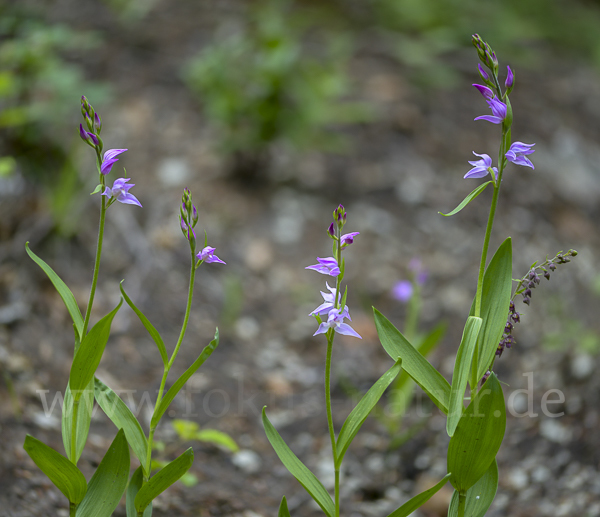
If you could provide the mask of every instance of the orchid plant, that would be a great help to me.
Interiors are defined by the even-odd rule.
[[[96,253],[90,293],[84,317],[81,313],[73,293],[55,272],[26,245],[26,252],[44,271],[57,289],[73,321],[75,343],[73,361],[65,394],[62,418],[62,435],[66,456],[28,434],[24,446],[30,457],[68,499],[71,517],[110,517],[126,491],[127,517],[149,517],[152,512],[152,501],[188,471],[193,461],[193,451],[191,447],[170,463],[161,463],[162,468],[152,476],[153,463],[152,456],[155,432],[166,410],[187,381],[210,356],[219,343],[218,328],[213,340],[205,347],[190,367],[166,390],[167,378],[181,348],[188,324],[191,308],[196,270],[204,263],[226,263],[214,254],[216,248],[208,246],[205,233],[204,248],[198,252],[194,228],[199,220],[190,190],[184,189],[180,208],[179,221],[183,235],[188,241],[191,261],[189,287],[184,318],[178,339],[170,356],[160,334],[129,297],[120,283],[121,298],[117,306],[88,330],[98,281],[107,209],[116,202],[142,207],[140,201],[130,191],[134,186],[127,177],[116,178],[111,187],[107,185],[107,178],[120,157],[128,149],[109,149],[103,153],[102,119],[86,98],[81,98],[81,110],[85,125],[80,124],[79,131],[81,139],[95,150],[99,183],[92,194],[100,193],[100,220]],[[123,400],[95,375],[110,335],[112,321],[124,301],[131,307],[156,344],[163,363],[163,373],[147,437],[141,425]],[[94,401],[98,404],[119,430],[92,478],[88,482],[77,465],[87,440]],[[140,463],[130,479],[130,446]]]
[[[351,412],[337,435],[333,425],[330,388],[333,342],[336,333],[360,337],[344,320],[351,318],[346,303],[347,287],[341,295],[345,265],[342,252],[358,233],[340,235],[347,218],[342,204],[334,212],[334,221],[327,232],[334,241],[332,257],[318,258],[318,264],[306,268],[336,278],[335,289],[326,284],[328,292],[321,293],[325,301],[312,312],[319,325],[315,335],[325,334],[327,341],[325,372],[325,397],[335,476],[333,499],[320,481],[297,457],[285,443],[268,419],[263,407],[263,422],[267,436],[281,461],[309,493],[328,517],[338,517],[340,513],[340,472],[343,458],[354,437],[387,388],[402,370],[423,389],[432,401],[446,416],[446,431],[450,438],[447,457],[447,474],[432,487],[418,494],[391,513],[387,517],[407,517],[426,502],[449,481],[455,487],[447,517],[483,517],[493,501],[498,487],[498,469],[496,457],[504,437],[506,425],[506,407],[500,382],[493,370],[495,360],[514,343],[513,325],[521,319],[514,303],[515,296],[521,293],[526,304],[530,303],[532,291],[540,282],[539,272],[548,279],[558,264],[567,263],[578,252],[570,250],[540,264],[534,263],[524,277],[518,280],[513,294],[511,237],[503,242],[488,263],[488,250],[504,172],[509,163],[534,168],[529,156],[534,153],[534,144],[512,141],[511,128],[513,117],[509,96],[514,87],[515,74],[508,66],[503,90],[500,84],[498,59],[491,47],[477,34],[472,37],[481,63],[477,66],[484,85],[474,84],[493,113],[475,118],[501,126],[501,133],[497,166],[489,155],[473,153],[481,159],[469,162],[472,166],[464,178],[492,178],[474,189],[448,216],[458,213],[481,194],[488,186],[493,185],[493,194],[485,231],[474,300],[467,318],[456,356],[451,383],[446,380],[420,352],[409,333],[403,334],[380,312],[374,308],[375,323],[381,344],[394,362],[393,366],[372,386]],[[279,517],[290,517],[285,495],[279,509]],[[407,298],[409,285],[398,286],[398,295]]]

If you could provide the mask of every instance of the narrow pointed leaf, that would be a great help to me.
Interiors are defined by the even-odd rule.
[[[187,381],[210,356],[219,344],[219,332],[217,327],[214,338],[203,350],[200,355],[196,360],[177,380],[164,396],[159,405],[155,409],[151,421],[151,426],[152,428],[156,427],[162,416],[176,396],[183,387]]]
[[[162,359],[164,365],[168,365],[169,359],[164,342],[160,334],[147,318],[135,305],[125,292],[121,281],[120,287],[121,293],[126,302],[136,314],[152,338],[156,344]]]
[[[26,246],[26,251],[32,260],[37,263],[46,274],[55,287],[62,299],[71,317],[80,338],[83,332],[83,327],[84,321],[74,296],[68,287],[52,269],[52,268],[30,250],[27,241]]]
[[[482,324],[482,319],[474,316],[469,316],[465,325],[461,342],[457,354],[454,367],[446,427],[448,435],[452,436],[461,417],[464,409],[464,396],[472,363],[473,355],[477,341],[477,337],[480,331]]]
[[[496,495],[498,484],[498,468],[496,460],[494,460],[484,475],[466,492],[465,516],[474,517],[483,517],[491,505]],[[455,490],[452,497],[448,513],[448,517],[458,517],[458,505],[459,493]]]
[[[130,480],[126,493],[126,513],[127,517],[139,517],[135,506],[135,498],[140,489],[143,484],[143,471],[141,466],[136,469],[136,470]],[[146,508],[143,514],[143,517],[151,517],[152,513],[152,502]]]
[[[239,447],[233,438],[227,434],[221,431],[214,429],[201,429],[194,435],[194,439],[200,441],[210,443],[221,446],[227,449],[232,452],[236,452],[239,451]]]
[[[405,503],[399,508],[387,516],[389,517],[407,517],[420,507],[426,502],[446,484],[451,474],[448,474],[434,486],[415,496]]]
[[[155,498],[183,476],[189,469],[193,463],[194,455],[192,448],[189,448],[180,456],[168,464],[158,472],[146,483],[140,488],[135,498],[135,507],[138,512],[144,511]]]
[[[394,380],[401,371],[401,360],[389,369],[367,392],[352,411],[344,423],[341,430],[336,443],[337,457],[337,466],[341,465],[344,456],[349,446],[364,422],[388,387]]]
[[[79,406],[77,416],[76,461],[80,458],[86,443],[88,435],[93,411],[94,401],[94,383],[92,378],[84,390],[80,391]],[[63,444],[68,458],[72,461],[71,452],[72,425],[74,400],[69,385],[67,385],[62,411],[61,428],[62,432]]]
[[[484,275],[481,310],[480,316],[483,320],[483,324],[479,334],[477,348],[475,355],[478,364],[477,377],[478,382],[487,371],[492,362],[507,321],[512,288],[512,250],[511,239],[507,238],[499,247],[489,264]],[[470,315],[474,316],[475,306],[475,299],[472,305]]]
[[[486,472],[494,460],[502,442],[505,433],[506,421],[505,403],[502,389],[496,375],[492,373],[481,389],[473,399],[463,414],[449,443],[447,458],[448,471],[452,473],[450,481],[456,490],[460,492],[465,492],[475,484]]]
[[[134,453],[139,460],[145,472],[149,474],[150,470],[147,460],[147,440],[140,424],[129,408],[119,396],[99,379],[95,378],[95,397],[98,404],[118,429],[123,429],[126,438]]]
[[[118,505],[127,487],[130,465],[129,448],[123,430],[120,429],[89,483],[87,493],[78,507],[76,513],[77,517],[110,517]]]
[[[123,302],[122,297],[116,308],[98,322],[89,332],[84,338],[74,358],[70,373],[69,384],[73,395],[76,401],[81,397],[83,389],[93,380],[93,377],[102,357],[104,350],[110,335],[111,326],[113,319]]]
[[[281,502],[278,513],[278,517],[291,517],[288,509],[286,497],[284,495]]]
[[[268,439],[279,458],[290,473],[294,476],[328,516],[333,517],[335,510],[334,504],[329,494],[322,484],[316,477],[297,457],[286,444],[272,424],[271,424],[266,415],[265,407],[263,407],[262,418],[264,428]]]
[[[34,462],[48,477],[52,482],[65,496],[71,503],[76,504],[80,503],[84,497],[87,489],[86,479],[81,472],[74,464],[52,448],[28,434],[23,447]]]
[[[373,308],[376,327],[381,344],[394,361],[401,357],[403,370],[426,392],[431,399],[444,413],[448,414],[448,405],[450,397],[450,385],[446,380],[392,324],[387,318],[380,313],[377,309]]]
[[[446,214],[439,212],[438,213],[446,217],[454,215],[459,212],[471,202],[486,189],[489,184],[494,183],[490,180],[480,185],[476,188],[469,194],[465,198],[455,209],[450,212]]]

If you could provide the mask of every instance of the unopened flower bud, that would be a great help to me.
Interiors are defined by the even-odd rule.
[[[556,265],[554,263],[550,263],[549,266],[548,266],[551,271],[554,271],[556,269]]]
[[[505,86],[507,90],[506,94],[510,94],[514,86],[514,76],[513,72],[510,67],[511,66],[507,66],[507,77],[505,81]]]
[[[489,81],[489,75],[480,64],[478,64],[478,68],[481,76],[484,81]]]
[[[548,280],[550,280],[550,273],[549,271],[545,271],[544,273],[544,277]]]
[[[97,112],[96,112],[94,116],[95,123],[95,127],[98,135],[99,134],[100,134],[102,127],[102,122],[100,117]]]
[[[87,113],[84,115],[84,119],[87,127],[90,132],[94,132],[94,126],[92,121],[88,114]]]
[[[333,214],[334,220],[339,228],[343,227],[346,221],[346,212],[344,206],[340,204],[334,211]]]
[[[528,288],[523,292],[523,296],[527,298],[532,296],[532,292],[530,288]]]
[[[329,227],[327,231],[328,231],[328,233],[332,238],[335,237],[335,230],[334,223],[332,222]]]
[[[194,226],[197,224],[198,220],[198,216],[196,208],[192,203],[192,226]]]

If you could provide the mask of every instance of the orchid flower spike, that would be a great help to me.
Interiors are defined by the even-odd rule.
[[[334,308],[329,311],[327,321],[320,324],[314,336],[325,333],[331,328],[336,332],[343,335],[347,335],[363,339],[351,326],[344,322],[344,318],[350,319],[348,309],[346,306],[342,312]]]
[[[102,195],[110,197],[123,204],[133,204],[142,207],[142,205],[136,197],[128,192],[135,184],[127,184],[130,180],[130,178],[119,178],[115,180],[112,188],[106,187]]]
[[[492,167],[492,160],[490,156],[486,154],[480,154],[473,152],[473,154],[482,158],[481,160],[471,161],[468,162],[474,167],[466,173],[464,177],[465,179],[470,178],[482,178],[486,176],[492,171],[494,172],[496,180],[498,175],[498,171],[496,167]]]

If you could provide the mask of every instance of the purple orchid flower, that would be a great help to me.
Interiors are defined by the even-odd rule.
[[[493,91],[489,88],[483,85],[473,84],[485,98],[488,105],[491,108],[493,115],[488,115],[476,117],[474,120],[485,120],[497,124],[502,123],[507,114],[507,106],[493,95]]]
[[[331,294],[321,291],[321,294],[324,300],[324,302],[309,314],[310,316],[317,315],[321,316],[327,313],[334,308],[334,301],[335,297],[336,289],[335,287],[330,287],[326,281],[327,288]],[[347,318],[351,321],[348,311],[348,307],[346,305],[344,310],[345,310],[347,314]],[[338,305],[341,300],[341,292],[338,295]]]
[[[210,263],[216,262],[218,263],[227,264],[215,255],[214,256],[214,252],[216,248],[208,246],[204,247],[196,256],[197,259],[205,262]]]
[[[396,283],[393,287],[391,291],[391,296],[395,299],[403,303],[408,302],[411,298],[413,294],[414,289],[412,283],[408,280],[403,280]]]
[[[471,161],[468,162],[474,167],[465,174],[464,178],[482,178],[490,173],[490,167],[494,172],[497,179],[498,172],[497,167],[492,167],[492,160],[490,156],[486,154],[480,154],[473,152],[473,154],[482,158],[481,160]]]
[[[527,144],[520,142],[514,142],[506,153],[505,156],[507,160],[518,165],[526,166],[534,169],[534,164],[526,157],[536,151],[532,147],[536,144]]]
[[[343,248],[345,248],[354,242],[354,237],[360,233],[361,232],[353,232],[346,234],[342,235],[340,240],[342,249]]]
[[[362,339],[362,338],[351,326],[344,322],[344,318],[350,319],[347,306],[340,314],[339,309],[332,309],[329,311],[327,321],[320,324],[314,336],[325,333],[332,327],[338,334],[353,336]]]
[[[317,257],[318,264],[305,267],[305,269],[311,269],[316,271],[322,274],[328,275],[336,277],[341,273],[338,263],[336,259],[332,257],[322,258]]]
[[[102,195],[111,197],[122,203],[127,204],[133,204],[142,207],[142,206],[138,199],[132,194],[128,192],[135,184],[127,184],[131,178],[119,178],[115,180],[112,188],[106,187]]]
[[[110,174],[112,167],[118,160],[117,156],[124,152],[128,149],[108,149],[104,154],[101,167],[101,173],[104,175]]]

